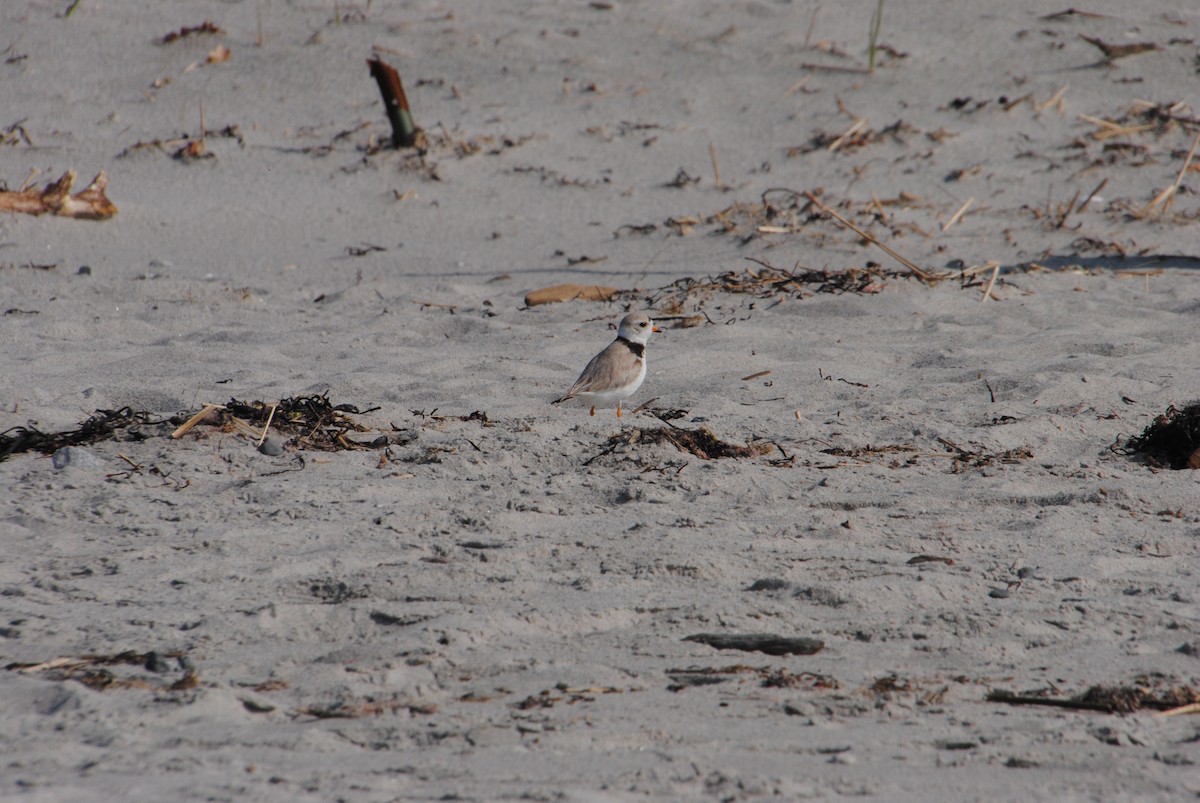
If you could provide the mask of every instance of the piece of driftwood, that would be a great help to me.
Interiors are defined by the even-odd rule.
[[[32,188],[15,191],[0,191],[0,212],[15,212],[36,215],[51,213],[63,217],[94,220],[105,220],[117,214],[118,208],[107,198],[105,191],[109,179],[105,171],[100,171],[86,189],[73,196],[70,191],[76,178],[76,171],[68,170],[59,179],[40,190]]]
[[[719,649],[733,649],[751,652],[760,652],[770,655],[780,656],[785,655],[810,655],[821,651],[824,646],[824,641],[805,637],[789,637],[773,634],[725,634],[701,633],[686,637],[682,640],[700,643]]]
[[[584,285],[568,283],[543,288],[529,292],[525,298],[526,305],[531,307],[543,304],[574,300],[595,301],[608,301],[614,298],[620,291],[615,288],[593,285]]]

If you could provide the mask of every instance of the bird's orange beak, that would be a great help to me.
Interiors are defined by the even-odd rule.
[[[662,330],[656,326],[652,326],[652,331],[655,332],[662,332]]]

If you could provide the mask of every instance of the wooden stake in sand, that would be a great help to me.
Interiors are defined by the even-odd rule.
[[[376,56],[372,56],[367,62],[371,75],[375,78],[383,98],[386,113],[393,129],[392,140],[393,148],[411,147],[417,143],[417,131],[400,78],[395,68],[384,62]]]

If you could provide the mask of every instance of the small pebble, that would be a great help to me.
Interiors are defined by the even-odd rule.
[[[145,661],[145,669],[152,672],[159,673],[163,673],[171,671],[171,667],[165,659],[156,651],[152,651],[146,654]]]
[[[275,438],[267,437],[258,448],[259,452],[267,456],[278,456],[282,455],[284,451],[282,446]]]
[[[62,470],[70,466],[82,468],[101,468],[104,464],[102,460],[86,450],[78,447],[64,446],[54,452],[51,459],[53,467],[57,470]]]

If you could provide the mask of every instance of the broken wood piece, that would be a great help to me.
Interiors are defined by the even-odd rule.
[[[525,298],[526,305],[531,307],[543,304],[574,300],[597,301],[608,301],[613,299],[620,291],[616,288],[593,285],[582,285],[570,283],[566,283],[530,291]]]
[[[810,655],[823,650],[824,641],[805,637],[787,637],[774,634],[705,634],[701,633],[686,637],[682,640],[700,643],[719,649],[732,649],[762,653],[779,656],[786,655]]]
[[[211,416],[215,411],[224,409],[224,405],[205,403],[202,409],[190,418],[186,422],[171,433],[171,438],[177,439],[201,422]]]
[[[17,192],[0,191],[0,212],[15,212],[36,215],[48,213],[70,218],[97,220],[109,219],[117,213],[117,207],[106,197],[105,190],[109,179],[105,171],[100,171],[86,189],[75,195],[69,194],[77,174],[70,169],[57,180],[42,190],[26,189]]]
[[[384,102],[385,111],[393,129],[392,142],[394,148],[411,147],[416,144],[418,134],[400,78],[395,68],[373,55],[367,62],[370,73],[375,79],[378,85]]]

